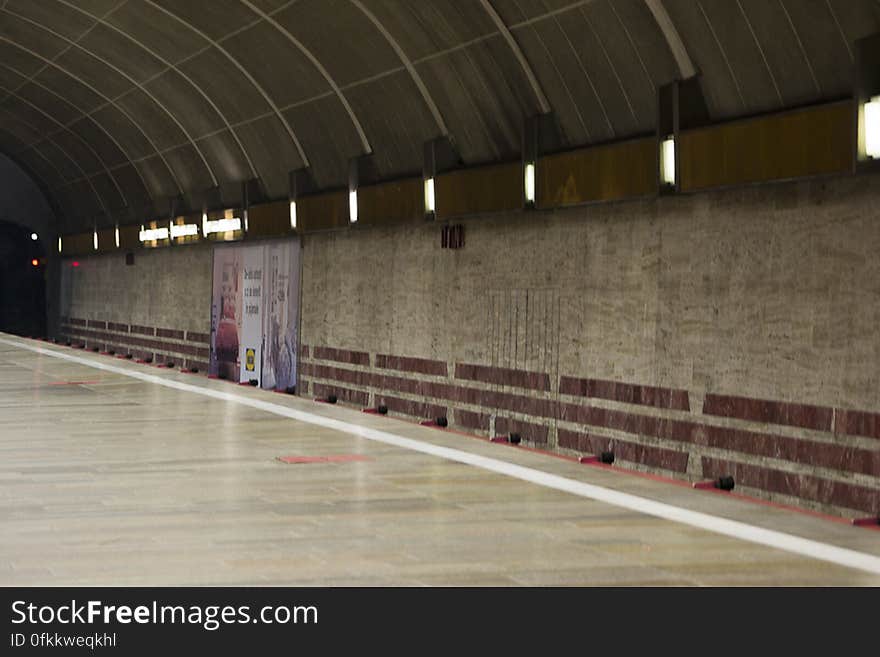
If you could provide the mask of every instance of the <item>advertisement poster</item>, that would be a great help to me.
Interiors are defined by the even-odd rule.
[[[211,316],[211,350],[209,374],[238,382],[256,381],[262,388],[283,390],[296,385],[296,355],[299,290],[299,245],[296,239],[255,245],[230,245],[215,248]]]

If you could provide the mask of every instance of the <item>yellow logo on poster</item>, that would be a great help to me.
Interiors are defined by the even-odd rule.
[[[255,371],[255,350],[251,348],[246,348],[246,371]]]

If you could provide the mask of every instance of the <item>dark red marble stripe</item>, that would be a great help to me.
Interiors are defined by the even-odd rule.
[[[688,390],[672,389],[596,379],[586,379],[564,376],[560,380],[560,393],[591,398],[599,398],[626,403],[660,408],[686,411],[690,410]]]
[[[733,476],[737,485],[790,496],[819,503],[856,510],[867,513],[880,515],[880,489],[826,479],[811,475],[791,473],[764,467],[702,456],[703,475],[709,479],[728,475]]]
[[[358,405],[363,407],[369,404],[369,393],[338,386],[315,383],[313,386],[313,392],[314,396],[324,398],[331,394],[336,395],[339,400]]]
[[[615,438],[607,438],[590,434],[560,429],[558,429],[558,446],[587,454],[598,454],[604,451],[612,451],[615,455],[615,459],[680,473],[686,472],[689,458],[689,453],[640,444]]]
[[[495,434],[501,436],[507,435],[511,433],[519,433],[522,440],[529,441],[535,443],[546,444],[548,440],[549,427],[548,426],[531,423],[516,419],[503,417],[498,416],[495,422]]]
[[[107,328],[114,331],[127,333],[129,330],[128,324],[125,324],[113,322],[107,322]]]
[[[447,376],[448,372],[447,363],[443,361],[412,357],[397,356],[382,354],[376,354],[375,367],[381,369],[388,369],[440,376]]]
[[[704,401],[703,414],[735,418],[765,423],[792,426],[823,431],[831,431],[833,409],[825,407],[725,395],[707,394]]]
[[[206,333],[194,331],[186,331],[185,339],[188,341],[204,343],[207,344],[210,340],[210,335]]]
[[[489,430],[489,425],[490,415],[458,409],[454,409],[454,424],[460,426],[467,428],[484,432]]]
[[[550,389],[550,379],[547,373],[472,364],[458,363],[455,366],[455,378],[493,384],[532,389],[545,391]]]
[[[352,364],[370,366],[369,353],[329,347],[313,347],[313,359],[326,360]]]
[[[836,409],[835,433],[861,436],[880,439],[880,414],[868,412],[843,409]]]

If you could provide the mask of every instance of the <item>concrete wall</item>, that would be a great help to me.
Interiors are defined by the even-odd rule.
[[[332,392],[359,405],[386,402],[391,410],[415,416],[445,413],[453,426],[485,434],[518,428],[533,443],[575,455],[612,447],[624,465],[694,479],[734,473],[740,488],[777,499],[850,515],[880,512],[880,337],[880,235],[878,178],[850,177],[750,187],[696,195],[468,220],[463,250],[441,250],[439,224],[351,230],[306,236],[304,247],[303,306],[304,382],[318,393]]]
[[[62,267],[61,298],[62,336],[104,350],[109,349],[142,358],[149,357],[158,362],[169,361],[206,370],[208,357],[212,276],[212,245],[191,245],[171,249],[137,250],[133,265],[126,265],[124,252],[65,260]]]

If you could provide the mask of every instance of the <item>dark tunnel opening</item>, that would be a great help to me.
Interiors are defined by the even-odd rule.
[[[45,249],[40,239],[31,239],[34,234],[30,229],[5,221],[0,221],[0,331],[27,336],[45,336],[47,326],[46,303],[46,268],[47,262]]]

